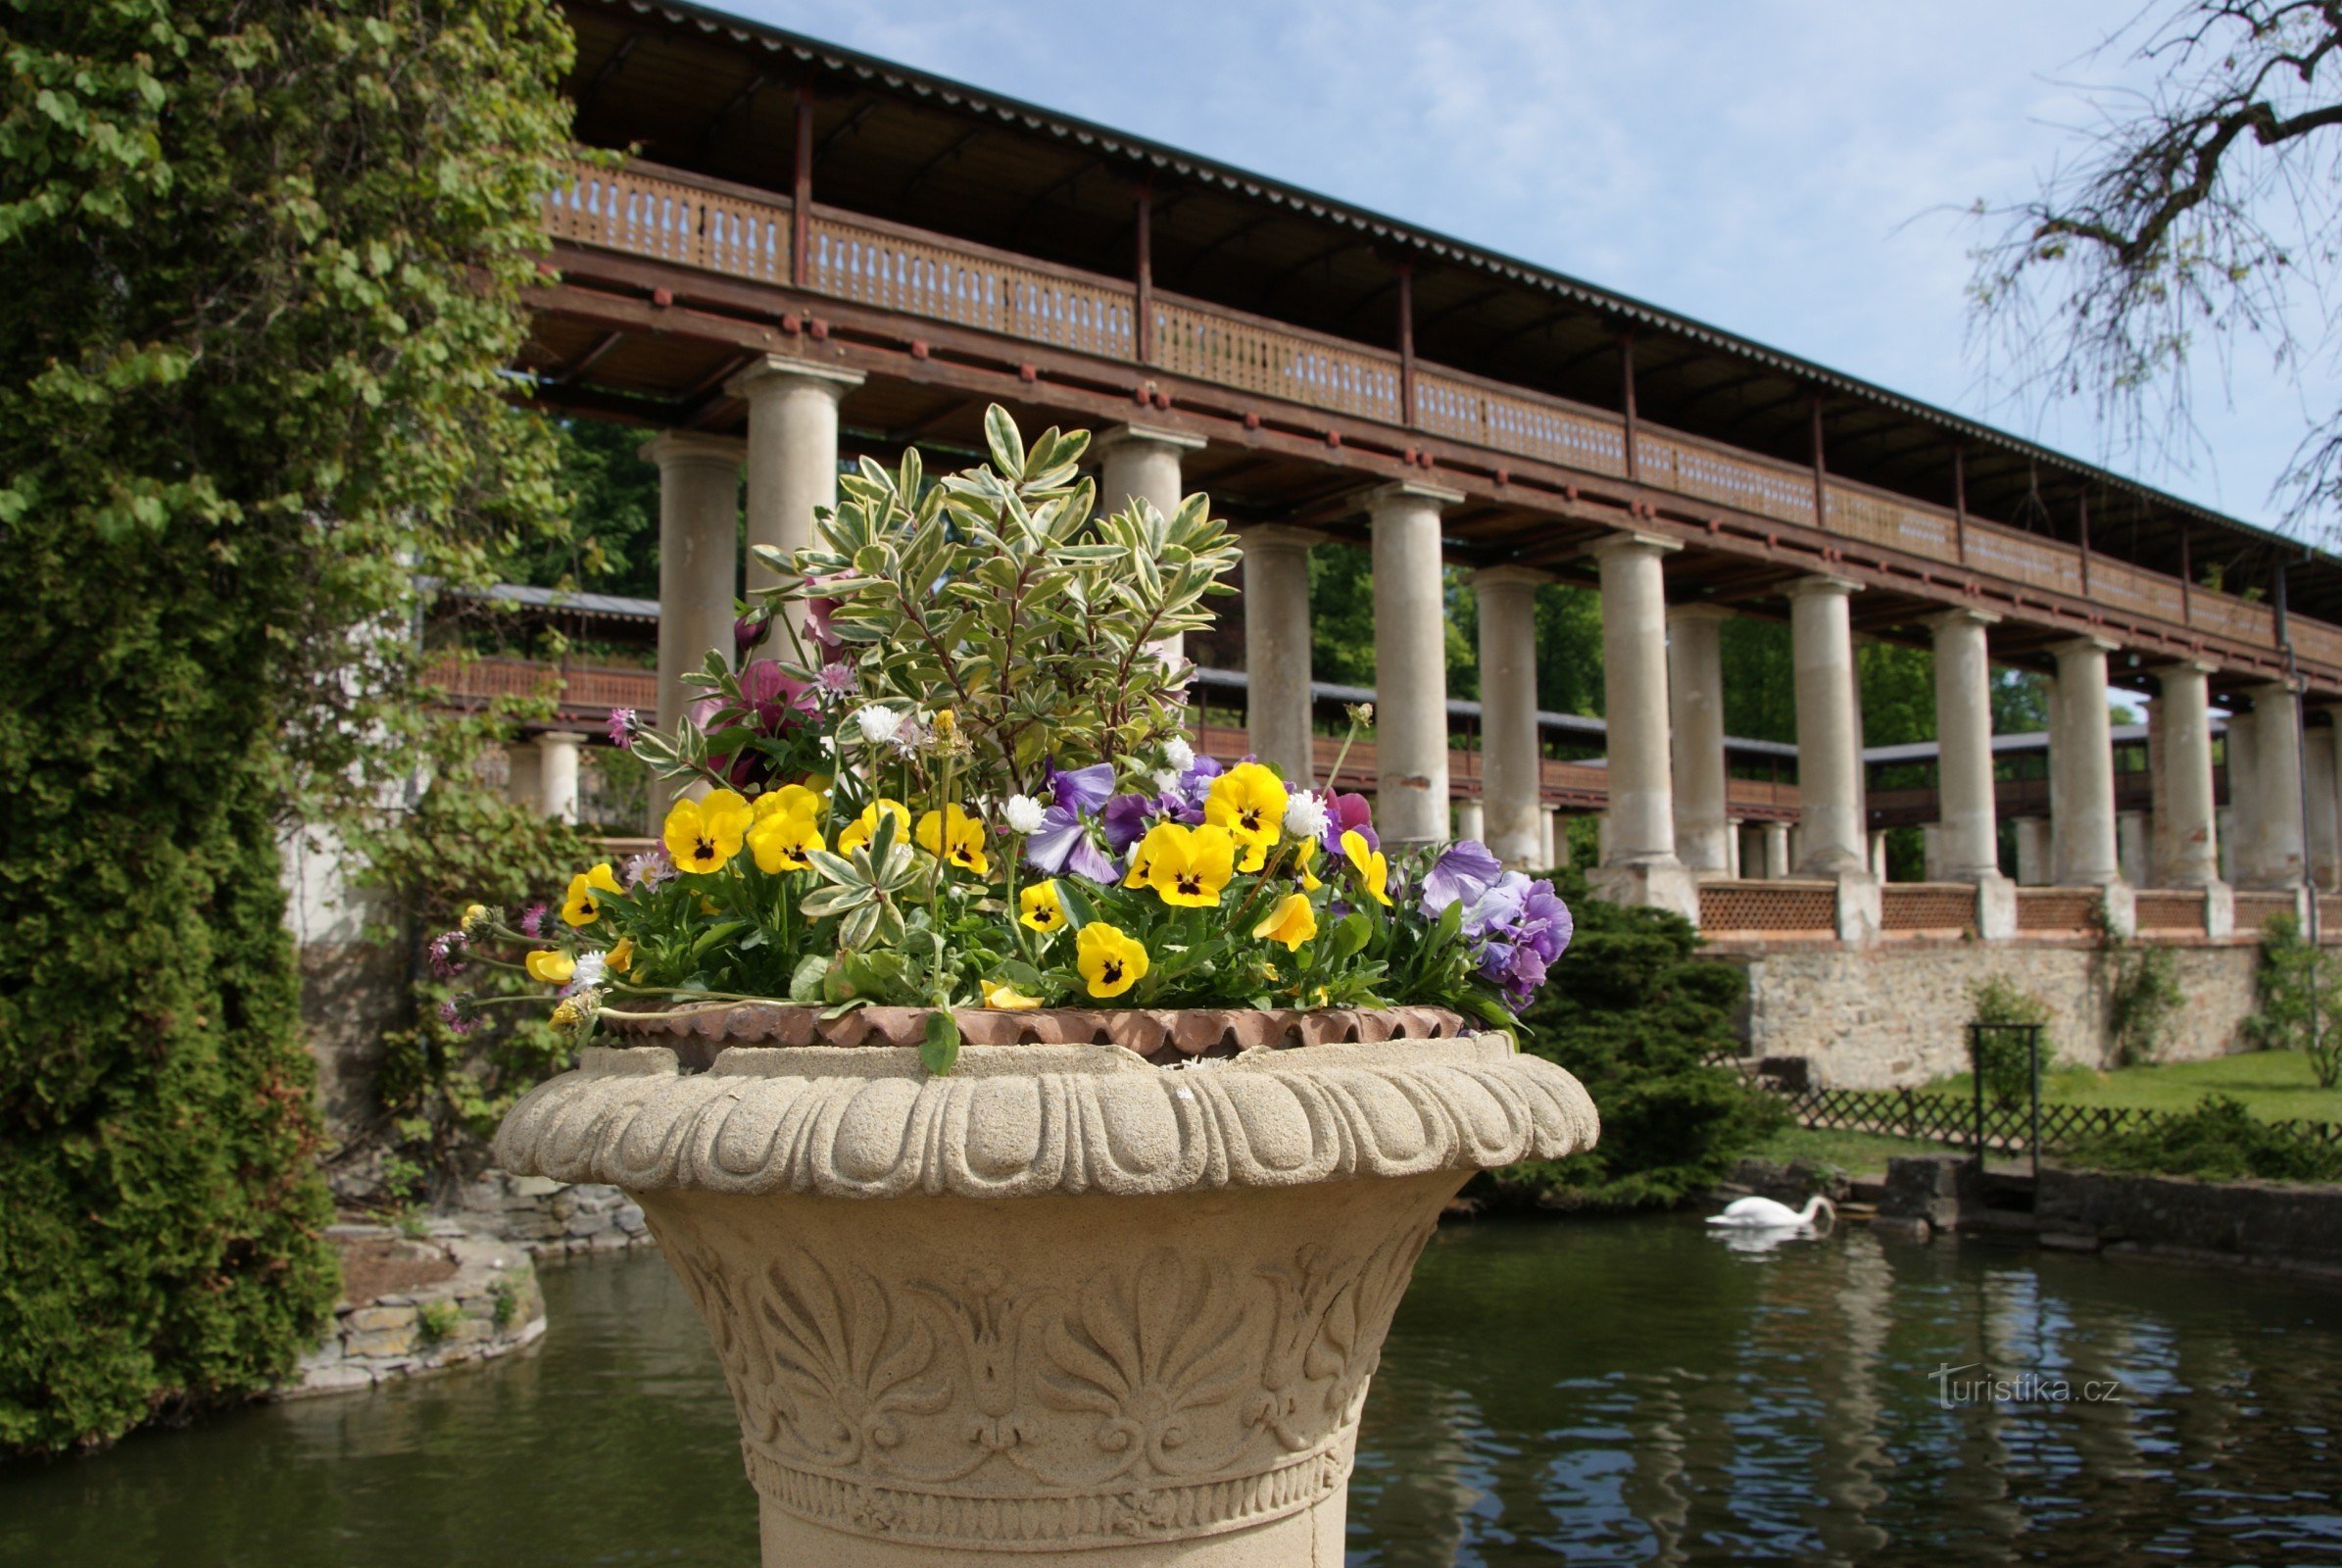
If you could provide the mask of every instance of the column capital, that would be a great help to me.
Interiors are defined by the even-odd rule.
[[[1928,617],[1927,623],[1932,630],[1970,624],[1985,627],[2000,624],[2004,617],[1997,612],[1980,609],[1964,607],[1947,610]]]
[[[723,383],[723,389],[728,396],[753,400],[759,393],[791,386],[808,386],[841,400],[847,391],[863,383],[866,375],[860,371],[785,355],[769,354],[756,363],[737,372]]]
[[[1399,480],[1376,486],[1364,492],[1360,499],[1370,513],[1402,501],[1429,501],[1439,508],[1460,504],[1465,498],[1462,492],[1417,480]]]
[[[1669,606],[1667,612],[1668,621],[1710,621],[1721,622],[1734,617],[1734,612],[1728,606],[1695,602]]]
[[[1863,585],[1850,579],[1825,574],[1801,576],[1787,587],[1786,596],[1792,600],[1816,595],[1829,594],[1844,597],[1862,591]]]
[[[1131,445],[1156,445],[1176,451],[1201,450],[1207,443],[1205,438],[1173,428],[1130,423],[1111,427],[1098,434],[1093,443],[1093,450],[1101,455],[1115,448]]]
[[[746,443],[742,439],[689,431],[664,431],[637,449],[640,459],[664,466],[676,463],[721,463],[737,465],[745,459]]]
[[[1290,549],[1304,550],[1326,541],[1328,536],[1320,531],[1284,524],[1262,523],[1244,526],[1235,530],[1240,549],[1246,552],[1257,550]]]
[[[533,743],[541,749],[578,749],[588,744],[590,737],[580,732],[557,730],[540,731],[532,737]]]
[[[2291,698],[2299,688],[2294,682],[2281,679],[2258,683],[2243,688],[2243,693],[2254,700],[2257,705],[2265,700],[2273,701],[2282,698]]]
[[[1640,550],[1659,555],[1676,553],[1683,549],[1682,542],[1668,536],[1636,530],[1618,530],[1603,535],[1586,545],[1586,552],[1598,560],[1610,554]]]
[[[2145,667],[2141,672],[2147,675],[2160,677],[2168,673],[2172,674],[2194,673],[2207,676],[2218,673],[2222,666],[2211,661],[2199,659],[2183,659],[2171,661],[2165,661]]]
[[[2049,645],[2044,651],[2061,659],[2070,654],[2078,655],[2095,651],[2102,655],[2120,651],[2122,645],[2117,641],[2097,635],[2083,635]]]
[[[1499,564],[1478,569],[1471,574],[1469,580],[1475,591],[1515,586],[1534,588],[1556,580],[1553,574],[1537,568],[1514,564]]]

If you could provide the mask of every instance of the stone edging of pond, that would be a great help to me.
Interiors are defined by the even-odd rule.
[[[424,1235],[416,1238],[390,1226],[350,1224],[329,1227],[328,1235],[343,1253],[345,1289],[331,1331],[321,1345],[298,1364],[295,1379],[273,1392],[276,1399],[298,1398],[370,1389],[386,1381],[428,1375],[504,1356],[537,1340],[546,1330],[545,1309],[528,1250],[512,1242],[466,1234],[436,1221]]]

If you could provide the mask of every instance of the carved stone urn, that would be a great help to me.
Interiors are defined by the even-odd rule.
[[[695,1072],[666,1045],[586,1049],[579,1067],[538,1088],[512,1110],[495,1145],[512,1172],[617,1185],[635,1198],[707,1323],[741,1419],[748,1475],[759,1497],[765,1568],[999,1565],[1043,1553],[1055,1568],[1339,1564],[1359,1413],[1392,1314],[1439,1212],[1473,1171],[1590,1148],[1597,1116],[1577,1080],[1497,1034],[1249,1050],[1168,1069],[1113,1043],[968,1045],[949,1077],[925,1075],[914,1049],[885,1045],[730,1046]]]

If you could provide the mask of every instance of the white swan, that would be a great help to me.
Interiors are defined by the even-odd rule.
[[[1833,1204],[1825,1196],[1813,1195],[1800,1211],[1764,1197],[1748,1197],[1735,1200],[1719,1214],[1707,1217],[1708,1226],[1745,1229],[1811,1229],[1820,1213],[1828,1213],[1834,1224],[1835,1212]]]

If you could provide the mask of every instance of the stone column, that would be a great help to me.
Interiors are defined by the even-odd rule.
[[[2282,682],[2270,682],[2249,689],[2255,705],[2248,727],[2248,744],[2240,749],[2233,739],[2237,725],[2230,721],[2232,797],[2238,808],[2237,883],[2242,886],[2266,889],[2290,889],[2302,886],[2306,867],[2300,779],[2300,738],[2294,695]],[[2239,794],[2234,787],[2234,756],[2240,751],[2250,752],[2246,792]]]
[[[2022,886],[2043,886],[2049,883],[2052,875],[2050,823],[2047,818],[2022,817],[2015,820],[2017,858],[2017,881]]]
[[[1486,822],[1483,801],[1477,798],[1459,797],[1454,803],[1454,837],[1459,840],[1468,840],[1486,843]]]
[[[2135,887],[2150,885],[2152,875],[2149,817],[2145,812],[2126,810],[2117,812],[2117,849],[2119,868],[2123,879]]]
[[[2114,781],[2106,657],[2112,645],[2097,638],[2083,638],[2057,645],[2058,697],[2053,709],[2053,767],[2059,786],[2052,794],[2060,819],[2052,822],[2060,858],[2051,870],[2060,886],[2104,886],[2122,881],[2117,846]]]
[[[1728,879],[1738,880],[1742,874],[1742,860],[1741,846],[1744,824],[1739,818],[1727,818],[1723,836],[1727,858],[1725,874]]]
[[[1859,586],[1838,577],[1807,577],[1790,588],[1801,824],[1804,838],[1798,871],[1815,875],[1866,874],[1868,864],[1866,828],[1860,806],[1862,789],[1861,737],[1855,711],[1854,666],[1847,599]]]
[[[1789,877],[1793,861],[1790,851],[1791,828],[1789,823],[1776,820],[1763,824],[1764,844],[1761,876],[1769,881]]]
[[[1556,808],[1542,808],[1540,812],[1540,845],[1539,865],[1543,868],[1553,868],[1565,862],[1556,858],[1557,850],[1566,845],[1566,838]]]
[[[1946,880],[1976,881],[1999,875],[1989,691],[1990,677],[1986,628],[2000,617],[1965,609],[1937,616],[1932,622],[1936,710],[1939,750],[1938,776],[1941,874]]]
[[[2342,733],[2342,725],[2303,730],[2302,736],[2307,779],[2307,815],[2305,823],[2305,839],[2310,868],[2318,887],[2326,892],[2342,885],[2342,824],[2337,823],[2337,795],[2336,737]]]
[[[1445,637],[1440,510],[1461,500],[1458,492],[1410,482],[1381,486],[1367,497],[1372,529],[1377,678],[1377,823],[1382,836],[1401,844],[1441,842],[1448,834],[1448,751],[1444,657]]]
[[[745,507],[748,559],[746,580],[751,591],[769,584],[774,576],[753,553],[760,545],[791,555],[810,544],[815,511],[836,508],[839,466],[839,407],[845,393],[863,382],[862,372],[778,355],[770,355],[726,381],[725,391],[748,402]],[[792,622],[802,625],[802,607],[791,607]]]
[[[1922,823],[1923,880],[1931,883],[1948,880],[1945,869],[1944,832],[1941,823]]]
[[[1888,852],[1885,830],[1872,830],[1869,835],[1867,858],[1868,868],[1875,877],[1881,881],[1887,880]]]
[[[736,544],[740,465],[744,448],[740,440],[670,431],[644,445],[640,455],[658,465],[660,476],[659,589],[660,614],[658,661],[658,722],[671,727],[682,715],[695,692],[681,678],[702,667],[711,650],[729,662],[733,657],[738,556]],[[660,781],[653,781],[650,831],[658,832],[672,791]]]
[[[1149,502],[1166,519],[1174,514],[1185,496],[1182,475],[1182,454],[1203,448],[1203,438],[1165,428],[1129,424],[1106,429],[1093,445],[1100,461],[1098,506],[1106,514],[1121,512],[1135,499]],[[1174,635],[1150,644],[1170,668],[1177,669],[1184,660],[1183,637]]]
[[[1720,641],[1721,625],[1730,612],[1718,606],[1688,605],[1668,610],[1668,664],[1676,852],[1683,864],[1696,876],[1722,876],[1731,872],[1726,821],[1727,779]]]
[[[1537,710],[1535,594],[1550,574],[1519,566],[1497,566],[1477,571],[1471,579],[1478,599],[1486,844],[1500,861],[1517,868],[1539,864],[1541,763]]]
[[[1247,726],[1248,745],[1258,758],[1278,767],[1286,779],[1297,786],[1315,783],[1310,593],[1308,549],[1324,539],[1323,534],[1275,524],[1242,530]]]
[[[535,742],[540,758],[540,773],[542,784],[541,808],[545,815],[572,824],[578,821],[580,750],[586,739],[583,735],[570,732],[544,732],[537,736]]]
[[[540,764],[541,753],[534,745],[515,738],[504,746],[508,763],[507,797],[512,804],[540,810],[544,808]]]
[[[2259,817],[2256,729],[2256,713],[2247,710],[2230,713],[2224,728],[2224,746],[2229,803],[2218,825],[2224,880],[2244,886],[2250,856],[2244,845]]]
[[[2160,694],[2150,708],[2151,767],[2156,788],[2152,834],[2155,850],[2150,876],[2158,886],[2204,887],[2221,880],[2220,830],[2216,808],[2207,681],[2212,666],[2188,662],[2159,669]]]
[[[1594,888],[1617,903],[1669,907],[1694,920],[1697,916],[1697,889],[1676,854],[1669,726],[1667,626],[1662,557],[1681,547],[1662,536],[1621,531],[1607,536],[1591,547],[1599,565],[1604,657],[1609,837],[1601,864],[1590,877]]]

